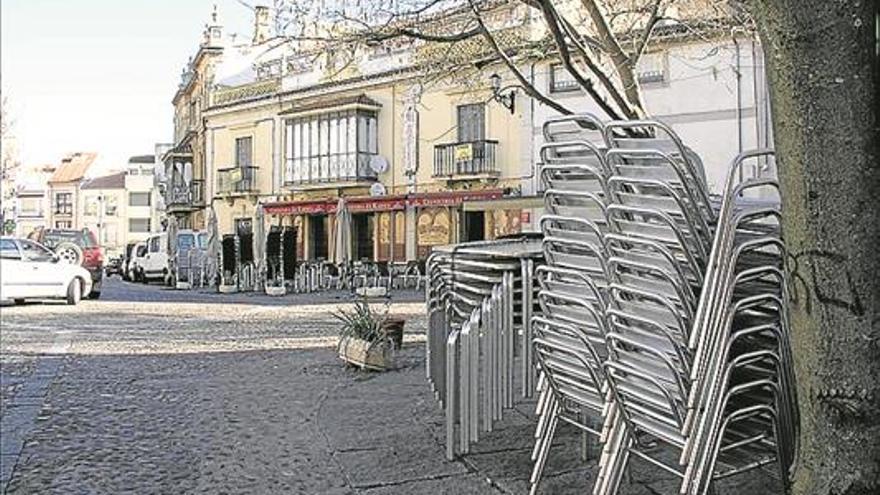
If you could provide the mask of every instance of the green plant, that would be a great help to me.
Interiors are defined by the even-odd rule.
[[[342,310],[332,313],[334,317],[341,322],[340,337],[357,338],[372,343],[384,342],[388,341],[385,324],[387,319],[388,309],[386,304],[385,310],[381,312],[374,311],[366,301],[359,301],[354,304],[353,310]]]

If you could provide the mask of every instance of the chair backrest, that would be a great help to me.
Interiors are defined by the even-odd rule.
[[[542,131],[545,141],[550,142],[555,142],[575,140],[584,140],[599,146],[604,147],[608,146],[605,136],[603,121],[593,114],[585,113],[580,114],[560,116],[550,118],[545,121],[542,127]]]

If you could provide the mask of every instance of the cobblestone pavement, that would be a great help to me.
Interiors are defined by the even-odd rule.
[[[76,307],[46,303],[0,309],[0,411],[2,415],[1,492],[13,494],[47,493],[70,494],[284,493],[309,494],[527,494],[534,404],[522,403],[469,455],[450,463],[443,456],[443,417],[426,384],[423,357],[425,319],[420,293],[398,293],[389,311],[406,318],[407,339],[394,371],[382,373],[361,372],[342,366],[333,351],[335,327],[331,312],[351,298],[346,294],[292,295],[277,299],[247,294],[222,295],[124,283],[114,279],[107,282],[101,301],[85,301]],[[594,462],[579,461],[578,436],[563,427],[551,456],[541,492],[551,494],[584,494],[590,486]],[[672,476],[639,466],[621,493],[632,494],[674,493]],[[718,493],[769,494],[779,491],[767,475],[761,472],[725,482]]]

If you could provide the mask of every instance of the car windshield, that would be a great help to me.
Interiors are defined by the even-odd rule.
[[[138,257],[144,257],[147,251],[147,246],[142,244],[143,245],[138,245],[136,249],[136,256]]]
[[[89,232],[85,230],[60,230],[50,229],[45,231],[42,239],[42,243],[49,248],[53,249],[63,242],[72,242],[80,247],[87,248],[95,247],[96,243]]]
[[[185,234],[181,233],[183,234],[178,234],[178,247],[180,251],[186,251],[190,250],[193,246],[195,242],[195,236],[192,234]]]
[[[202,232],[204,233],[201,233],[197,236],[199,249],[207,249],[207,233]]]

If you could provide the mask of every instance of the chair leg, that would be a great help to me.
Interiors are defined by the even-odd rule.
[[[550,450],[558,423],[558,413],[559,411],[558,404],[553,404],[548,412],[551,416],[543,434],[536,439],[534,464],[530,479],[530,495],[535,495],[537,491]]]

